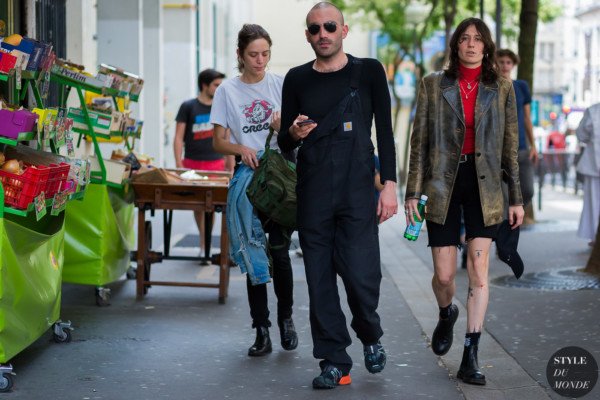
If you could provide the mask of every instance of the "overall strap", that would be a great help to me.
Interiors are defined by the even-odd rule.
[[[319,140],[328,137],[331,139],[331,130],[336,128],[340,124],[342,123],[342,118],[344,113],[351,101],[355,100],[357,96],[360,79],[361,68],[364,62],[360,59],[355,58],[352,60],[350,86],[351,90],[323,119],[320,123],[320,127],[313,133],[309,134],[309,139],[302,144],[305,151]]]
[[[350,88],[352,89],[350,93],[338,104],[337,109],[337,113],[340,117],[344,112],[348,105],[355,97],[359,87],[361,70],[363,63],[362,59],[354,58],[352,62],[351,71]],[[337,123],[341,123],[341,121],[336,121],[335,126]]]
[[[356,58],[354,58],[352,62],[352,68],[351,75],[350,86],[353,90],[357,90],[359,86],[360,82],[360,76],[361,70],[363,63],[362,59]]]

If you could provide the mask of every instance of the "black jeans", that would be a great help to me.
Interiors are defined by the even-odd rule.
[[[268,223],[267,225],[263,225],[268,237],[269,250],[272,261],[272,279],[275,293],[277,297],[277,315],[278,321],[292,317],[293,295],[293,276],[291,263],[289,252],[290,243],[289,238],[291,232],[287,232],[284,236],[284,228],[274,223]],[[251,285],[249,278],[247,278],[247,290],[253,329],[259,326],[270,327],[267,291],[267,284]]]

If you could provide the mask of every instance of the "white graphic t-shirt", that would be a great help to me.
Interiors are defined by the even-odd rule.
[[[250,84],[242,82],[238,77],[226,80],[217,89],[214,96],[210,118],[211,123],[220,125],[231,130],[230,141],[236,144],[240,144],[258,150],[264,149],[265,142],[268,135],[273,112],[281,110],[281,104],[283,77],[267,72],[261,82]],[[271,141],[271,148],[278,149],[276,134]]]

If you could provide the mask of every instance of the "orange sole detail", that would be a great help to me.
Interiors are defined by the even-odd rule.
[[[352,380],[350,375],[345,375],[347,376],[342,376],[342,377],[339,382],[338,385],[347,385],[351,384]]]

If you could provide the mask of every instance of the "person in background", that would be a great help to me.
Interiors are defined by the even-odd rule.
[[[562,181],[563,187],[566,187],[568,164],[566,160],[567,155],[566,150],[567,144],[566,139],[566,135],[555,129],[554,129],[548,134],[546,142],[547,154],[545,157],[546,161],[546,166],[551,174],[551,181],[552,187],[554,187],[557,173],[560,175]]]
[[[489,287],[488,276],[490,247],[504,218],[504,203],[502,189],[502,170],[506,173],[509,196],[508,220],[513,230],[522,224],[524,212],[520,187],[517,157],[518,137],[516,102],[512,82],[498,76],[495,63],[495,46],[488,27],[479,18],[467,18],[458,25],[450,40],[449,66],[446,70],[428,75],[421,80],[417,100],[417,110],[411,138],[411,149],[405,203],[406,223],[415,224],[414,213],[419,219],[425,216],[434,269],[432,286],[439,308],[439,319],[432,336],[431,347],[435,355],[445,355],[453,343],[453,327],[458,317],[459,309],[453,302],[457,264],[457,248],[460,244],[461,211],[464,218],[466,237],[468,243],[467,272],[469,282],[467,297],[467,324],[462,359],[457,377],[466,383],[484,385],[486,380],[478,365],[478,347],[489,299]],[[426,216],[419,215],[417,205],[422,193],[429,196]]]
[[[349,372],[354,364],[346,349],[352,343],[338,293],[337,275],[343,280],[352,319],[351,325],[362,344],[365,367],[371,373],[380,373],[386,365],[386,354],[380,340],[383,332],[377,310],[382,279],[377,224],[385,221],[397,213],[395,151],[391,119],[390,97],[384,68],[379,61],[367,58],[359,59],[343,51],[343,42],[349,30],[339,9],[329,2],[319,2],[307,13],[305,35],[317,58],[292,69],[287,73],[283,86],[282,127],[278,140],[281,149],[289,151],[299,147],[297,168],[298,230],[303,254],[310,300],[310,322],[313,341],[313,356],[320,361],[321,374],[312,381],[313,389],[330,389],[351,383]],[[374,150],[370,135],[374,116],[378,150],[381,163],[381,182],[384,186],[377,201],[374,192]]]
[[[240,175],[250,168],[254,170],[259,164],[258,151],[264,149],[270,126],[277,132],[280,128],[280,114],[283,77],[266,71],[271,55],[272,41],[267,31],[258,24],[245,24],[239,32],[237,46],[238,68],[242,75],[226,81],[216,90],[211,118],[214,125],[214,148],[218,153],[237,156],[244,165],[238,165],[230,186],[239,181]],[[277,299],[277,321],[279,328],[282,347],[286,350],[294,350],[298,344],[298,338],[292,318],[293,294],[293,277],[289,249],[290,245],[289,232],[281,226],[272,221],[262,226],[269,235],[268,248],[272,261],[272,278]],[[256,341],[248,350],[248,356],[263,356],[272,352],[272,345],[268,329],[270,325],[266,283],[253,284],[249,272],[247,278],[247,289],[252,325],[256,330]],[[228,219],[235,212],[228,196]],[[270,149],[280,149],[274,136],[270,144]],[[247,243],[240,251],[241,253],[253,244]],[[289,159],[294,157],[290,154],[284,154]]]
[[[226,157],[214,151],[212,143],[213,127],[209,120],[215,91],[225,78],[224,74],[213,69],[204,69],[198,76],[198,87],[199,93],[197,97],[186,101],[182,103],[176,117],[176,129],[174,141],[174,152],[176,168],[184,168],[200,170],[222,171],[226,170],[233,171],[233,157]],[[205,244],[205,212],[195,210],[194,215],[199,232],[201,250]]]
[[[593,247],[597,231],[600,218],[600,103],[588,107],[585,112],[576,132],[577,138],[581,144],[585,146],[576,167],[577,172],[583,176],[583,184],[584,198],[583,207],[577,234],[578,236],[589,240],[589,245]]]
[[[519,133],[518,162],[519,166],[519,176],[524,207],[530,203],[534,194],[534,165],[538,160],[538,153],[536,148],[531,117],[531,94],[527,82],[523,80],[512,80],[511,75],[512,70],[519,64],[520,59],[514,52],[508,49],[501,49],[496,52],[496,61],[498,65],[500,74],[502,77],[512,82],[515,93],[516,100],[517,118]]]

